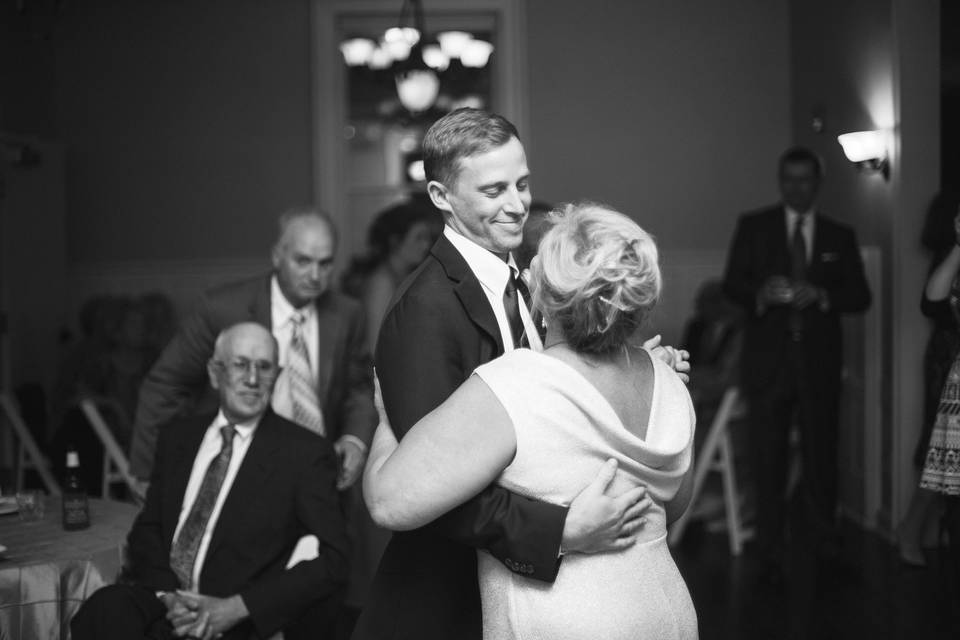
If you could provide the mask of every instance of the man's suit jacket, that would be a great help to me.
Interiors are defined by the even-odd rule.
[[[240,593],[250,613],[249,623],[264,638],[295,621],[311,607],[342,592],[347,576],[347,541],[335,484],[339,464],[330,444],[324,439],[267,410],[253,433],[253,438],[217,520],[200,575],[199,592],[220,598]],[[144,507],[136,519],[128,538],[128,557],[125,579],[155,590],[171,591],[181,587],[169,564],[170,550],[191,470],[203,436],[215,415],[186,417],[163,427],[160,433],[155,463]],[[319,539],[319,557],[284,569],[299,538],[310,533]]]
[[[179,415],[212,411],[217,403],[207,379],[206,364],[213,353],[215,338],[221,330],[239,322],[252,321],[271,328],[270,274],[217,287],[208,291],[193,314],[188,317],[147,375],[140,389],[131,448],[131,472],[138,478],[149,477],[158,427]],[[329,290],[315,301],[319,337],[318,390],[327,436],[332,441],[344,434],[352,434],[369,445],[377,423],[376,413],[372,400],[372,367],[365,337],[365,324],[362,308],[356,301]]]
[[[486,549],[517,573],[552,582],[560,565],[557,555],[567,509],[518,496],[500,487],[494,486],[422,529],[394,534],[384,554],[366,606],[357,625],[353,638],[479,639],[481,635],[480,602],[475,549]],[[401,438],[418,420],[439,405],[482,364],[503,353],[502,339],[494,313],[479,283],[462,256],[442,235],[423,264],[402,284],[382,324],[376,354],[377,372],[391,425]]]
[[[757,294],[767,278],[774,275],[790,277],[791,269],[785,211],[780,205],[740,216],[729,253],[724,280],[724,292],[746,310],[746,317],[740,375],[747,391],[760,391],[781,363],[790,337],[790,307],[781,305],[758,310]],[[842,361],[840,313],[864,311],[869,305],[871,298],[854,232],[850,228],[816,213],[813,241],[807,268],[807,280],[828,292],[829,307],[824,312],[816,302],[802,311],[803,354],[811,376],[824,390],[839,389]]]

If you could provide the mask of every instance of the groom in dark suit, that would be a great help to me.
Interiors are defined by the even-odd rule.
[[[741,365],[742,384],[749,401],[757,490],[757,544],[770,581],[782,582],[780,567],[785,511],[784,496],[789,466],[789,431],[795,417],[799,428],[804,496],[814,534],[821,542],[821,551],[831,552],[837,496],[837,447],[842,358],[840,314],[862,312],[868,308],[871,299],[854,230],[821,214],[815,203],[823,172],[819,157],[807,148],[793,147],[781,155],[778,174],[782,203],[740,217],[728,256],[724,284],[725,293],[744,308],[746,316]]]
[[[335,484],[337,465],[332,446],[324,439],[274,414],[269,407],[271,392],[279,370],[276,341],[263,326],[244,322],[221,332],[208,365],[208,377],[219,398],[219,411],[200,417],[180,419],[161,429],[147,500],[128,537],[127,558],[122,582],[100,589],[82,606],[71,623],[74,640],[187,637],[237,639],[268,636],[283,628],[287,639],[320,637],[332,628],[331,621],[347,575],[346,540]],[[318,556],[285,568],[299,539],[309,533],[318,540]]]
[[[377,419],[372,400],[372,366],[365,340],[364,315],[358,302],[329,289],[337,241],[336,230],[328,216],[313,209],[292,209],[279,218],[279,234],[272,253],[273,272],[208,290],[195,312],[188,317],[145,378],[139,394],[131,452],[131,473],[142,481],[149,477],[158,429],[177,415],[202,413],[216,406],[216,398],[205,385],[205,364],[213,352],[214,338],[220,330],[237,322],[254,321],[270,329],[280,346],[280,361],[284,371],[277,383],[271,405],[277,413],[329,438],[342,462],[337,487],[344,490],[360,477]]]
[[[390,424],[399,437],[440,404],[482,364],[518,346],[540,347],[538,335],[525,303],[525,286],[517,282],[517,266],[510,252],[519,246],[531,198],[525,153],[514,126],[501,116],[477,109],[460,109],[441,118],[427,132],[423,145],[429,195],[444,216],[445,230],[422,265],[402,284],[382,323],[376,354],[377,371]],[[479,640],[482,632],[476,549],[486,549],[516,574],[548,582],[555,580],[563,553],[612,550],[618,537],[628,538],[640,523],[624,515],[640,496],[606,496],[599,477],[600,491],[584,492],[568,507],[530,500],[495,485],[422,529],[394,534],[385,552],[353,637],[357,639]]]

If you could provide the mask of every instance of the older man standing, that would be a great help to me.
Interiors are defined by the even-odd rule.
[[[212,352],[216,334],[225,327],[241,321],[255,321],[269,328],[279,345],[282,370],[271,399],[274,412],[330,439],[342,462],[337,485],[341,490],[353,485],[361,473],[377,418],[372,402],[372,378],[370,358],[365,343],[364,316],[358,303],[329,289],[337,241],[335,226],[327,215],[312,209],[293,209],[279,217],[279,235],[272,252],[273,272],[209,290],[195,312],[189,316],[148,374],[140,390],[131,451],[131,473],[142,481],[150,476],[158,427],[177,415],[209,409],[213,403],[209,393],[204,397],[204,367]]]
[[[128,537],[128,560],[122,582],[100,589],[81,607],[71,624],[75,640],[190,637],[236,639],[268,636],[283,628],[287,638],[314,637],[331,628],[333,616],[346,579],[346,537],[335,486],[336,460],[330,443],[270,411],[270,399],[279,370],[276,341],[264,327],[253,323],[240,323],[220,333],[206,371],[220,402],[217,413],[174,421],[161,430],[146,502]],[[317,538],[318,556],[286,568],[298,540],[307,533]]]

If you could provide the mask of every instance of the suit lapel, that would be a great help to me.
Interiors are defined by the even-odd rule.
[[[453,284],[454,290],[471,320],[494,340],[500,355],[505,351],[499,326],[493,311],[480,283],[466,261],[453,245],[445,236],[441,235],[430,251],[443,267],[448,277]]]
[[[824,245],[824,237],[825,227],[823,219],[818,213],[814,213],[814,229],[811,253],[808,268],[808,279],[814,281],[818,281],[822,265],[822,248]]]
[[[185,492],[199,447],[208,427],[213,422],[214,414],[188,419],[186,425],[173,447],[171,458],[169,462],[169,476],[170,480],[164,497],[162,506],[163,512],[161,521],[170,525],[169,535],[172,540],[179,518]]]
[[[322,413],[327,406],[327,395],[332,374],[333,360],[333,352],[337,345],[341,343],[340,337],[342,321],[338,314],[334,311],[330,295],[326,294],[320,297],[315,303],[318,333],[317,368],[317,395]]]
[[[244,514],[251,504],[255,502],[254,498],[268,485],[267,481],[273,470],[276,459],[274,455],[279,444],[273,423],[274,415],[269,408],[253,433],[252,440],[224,503],[213,532],[207,554],[208,560],[213,555],[228,533],[244,530],[241,523]]]
[[[770,217],[770,222],[772,229],[770,234],[763,234],[765,238],[773,237],[774,239],[770,247],[777,262],[776,270],[785,275],[791,274],[791,250],[788,241],[792,230],[788,229],[787,218],[785,209],[781,206],[773,210]]]

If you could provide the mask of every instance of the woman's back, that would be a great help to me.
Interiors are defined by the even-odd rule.
[[[663,505],[675,496],[691,461],[694,414],[686,388],[673,371],[661,361],[640,354],[632,372],[646,368],[652,380],[640,385],[637,396],[647,400],[632,411],[619,403],[617,395],[637,386],[638,378],[625,375],[618,381],[593,374],[604,394],[579,371],[577,363],[520,349],[476,370],[497,396],[512,420],[517,438],[516,456],[497,481],[515,492],[551,502],[569,504],[609,457],[617,459],[620,469],[609,492],[616,494],[636,485],[645,485],[655,504],[645,513],[646,521],[635,545],[620,553],[589,555],[576,554],[565,557],[556,581],[551,585],[530,580],[512,572],[486,553],[480,552],[480,578],[483,597],[485,638],[637,638],[696,638],[696,616],[687,591],[666,546],[666,519]],[[646,424],[624,425],[620,415],[647,416]]]

